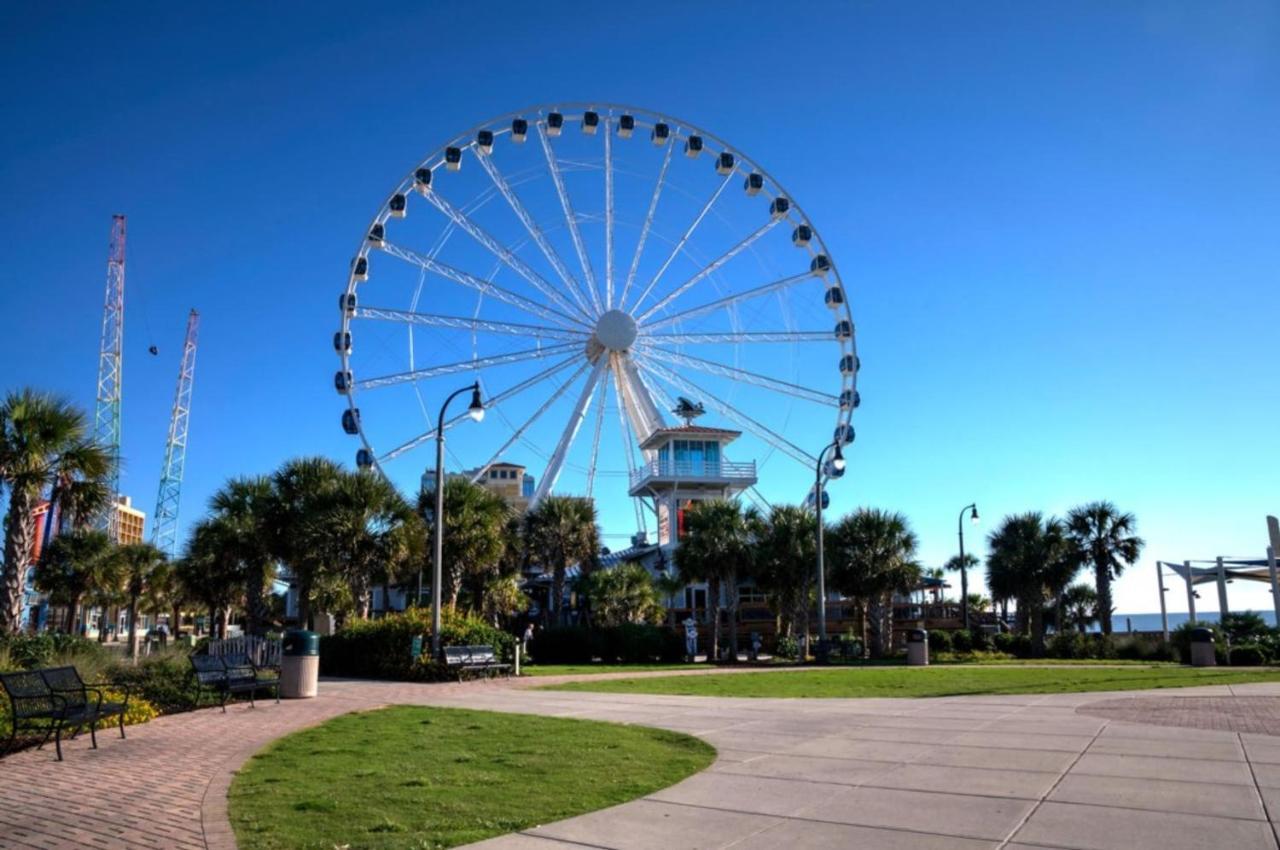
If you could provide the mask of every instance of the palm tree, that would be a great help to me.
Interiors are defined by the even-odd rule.
[[[48,516],[51,520],[62,499],[74,518],[89,502],[100,503],[89,491],[101,484],[112,467],[110,456],[89,441],[85,414],[64,400],[28,389],[8,394],[0,408],[0,491],[8,490],[9,503],[5,524],[3,583],[0,587],[0,635],[20,630],[27,568],[30,564],[34,532],[33,508],[43,492],[53,489]],[[72,490],[80,496],[79,504],[70,505]]]
[[[661,620],[664,613],[658,590],[648,571],[641,564],[630,562],[593,572],[586,583],[585,589],[591,601],[592,612],[606,627],[624,624],[653,623]]]
[[[35,586],[43,592],[49,593],[53,602],[68,607],[65,629],[68,633],[75,633],[77,611],[86,597],[118,587],[120,578],[118,552],[107,532],[81,529],[67,532],[55,538],[44,550],[35,572]]]
[[[1054,517],[1044,517],[1040,512],[1029,512],[1024,514],[1007,516],[988,538],[987,580],[994,597],[1017,599],[1018,630],[1031,632],[1033,651],[1041,653],[1044,647],[1044,608],[1047,600],[1058,600],[1079,569],[1079,561],[1068,541],[1064,522]]]
[[[424,535],[421,520],[394,485],[381,475],[368,469],[342,475],[327,504],[312,520],[309,533],[329,541],[326,547],[333,555],[336,571],[346,581],[357,616],[362,619],[369,618],[372,602],[372,589],[377,584],[387,585],[393,578],[403,577],[408,562],[422,558]]]
[[[829,537],[832,549],[831,574],[833,586],[844,595],[866,605],[866,621],[870,627],[870,649],[873,657],[883,657],[892,640],[892,597],[894,593],[907,593],[919,583],[922,571],[916,559],[917,539],[904,514],[871,508],[860,508],[839,521],[833,528]]]
[[[1063,615],[1058,631],[1063,631],[1074,627],[1082,633],[1086,633],[1088,625],[1098,619],[1098,595],[1095,589],[1087,583],[1079,582],[1069,586],[1061,595],[1061,608]]]
[[[708,660],[713,664],[719,659],[722,587],[727,598],[730,623],[730,662],[736,662],[738,653],[737,626],[738,578],[749,575],[752,558],[752,518],[748,517],[736,501],[721,499],[697,500],[685,510],[684,519],[685,530],[675,554],[676,564],[682,576],[689,582],[704,581],[708,587],[708,606],[713,611],[711,645]]]
[[[265,599],[266,589],[273,576],[275,563],[269,531],[275,496],[271,479],[266,476],[232,478],[211,496],[209,521],[220,526],[219,539],[233,550],[227,555],[239,561],[239,569],[245,580],[245,625],[247,634],[261,634],[266,628],[269,612]]]
[[[170,618],[169,628],[174,637],[178,635],[181,625],[183,607],[189,603],[185,588],[180,580],[175,563],[166,560],[157,564],[145,586],[140,601],[140,610],[156,618],[163,614],[168,614]]]
[[[576,563],[583,575],[593,570],[600,549],[599,535],[594,504],[589,498],[555,495],[546,497],[525,515],[525,539],[529,562],[553,573],[553,585],[547,614],[565,621],[562,607],[567,569]]]
[[[1114,579],[1121,575],[1125,567],[1136,562],[1145,544],[1136,534],[1136,517],[1131,513],[1122,513],[1110,501],[1098,501],[1074,508],[1069,512],[1067,523],[1071,541],[1077,550],[1080,561],[1093,564],[1098,601],[1097,611],[1103,634],[1112,634],[1113,606],[1111,584]]]
[[[324,457],[308,457],[289,460],[271,476],[275,496],[270,507],[269,540],[272,553],[287,569],[297,590],[298,618],[304,627],[310,624],[314,589],[332,559],[332,554],[326,550],[326,538],[308,532],[311,523],[330,501],[344,473],[340,465]]]
[[[211,635],[221,638],[225,637],[227,624],[233,608],[243,600],[246,583],[244,565],[237,548],[237,530],[229,524],[216,518],[207,518],[196,525],[192,531],[185,556],[177,565],[178,574],[187,595],[203,604],[208,611]]]
[[[813,511],[796,505],[777,505],[771,509],[769,515],[757,530],[755,546],[756,550],[754,577],[757,587],[765,594],[778,625],[778,635],[794,636],[796,626],[803,621],[807,632],[807,618],[812,602],[816,565],[816,517]]]
[[[152,544],[140,542],[119,547],[118,556],[123,573],[124,590],[128,605],[128,644],[132,658],[136,659],[138,654],[137,635],[137,618],[140,599],[155,578],[167,568],[167,559],[164,553]]]
[[[473,608],[480,604],[484,586],[499,573],[501,564],[510,559],[507,534],[511,513],[505,501],[497,494],[464,478],[447,478],[444,487],[444,519],[441,600],[451,609],[456,608],[460,591],[465,583],[470,586]],[[426,569],[430,575],[434,553],[434,521],[435,491],[424,491],[419,495],[418,512],[426,524],[427,544],[424,556],[427,560]]]
[[[957,572],[963,568],[965,571],[976,569],[979,565],[979,560],[971,553],[966,552],[963,557],[957,554],[949,559],[944,566],[944,571]],[[974,610],[972,606],[968,606],[970,611]],[[968,594],[971,598],[976,594]]]

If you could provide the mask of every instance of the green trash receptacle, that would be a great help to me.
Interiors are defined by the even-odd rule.
[[[312,698],[317,695],[318,687],[319,655],[320,636],[315,632],[303,630],[292,630],[285,633],[282,643],[281,678],[280,691],[282,698]]]

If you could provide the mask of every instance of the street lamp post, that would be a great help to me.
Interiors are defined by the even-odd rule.
[[[467,414],[476,422],[483,421],[485,409],[480,396],[479,381],[458,390],[449,395],[440,409],[436,433],[436,450],[433,571],[432,594],[432,659],[439,659],[441,648],[441,600],[443,544],[444,478],[444,420],[447,407],[454,398],[470,390],[472,397]],[[423,572],[420,565],[418,576],[417,599],[420,605],[422,593]]]
[[[963,508],[959,514],[958,525],[959,549],[959,562],[961,573],[961,597],[963,628],[967,632],[970,628],[970,621],[967,584],[967,565],[965,559],[963,527],[963,520],[966,512],[971,512],[972,522],[976,525],[980,518],[974,502]]]
[[[845,460],[842,454],[840,442],[837,440],[825,447],[818,457],[815,472],[814,496],[817,524],[817,577],[819,646],[824,647],[827,639],[824,546],[824,529],[822,515],[822,474],[823,462],[828,452],[834,449],[834,454],[831,460],[832,467],[837,472],[842,472],[845,466]]]

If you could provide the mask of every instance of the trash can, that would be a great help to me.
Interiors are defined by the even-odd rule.
[[[928,641],[927,631],[923,629],[914,629],[909,632],[907,643],[907,662],[909,666],[927,666],[929,662]]]
[[[317,688],[319,664],[319,635],[314,631],[294,630],[285,633],[282,644],[282,662],[280,694],[284,698],[314,698],[317,694]]]
[[[1192,631],[1190,647],[1191,653],[1191,664],[1195,667],[1207,667],[1216,666],[1216,656],[1213,630],[1208,628],[1197,628]]]

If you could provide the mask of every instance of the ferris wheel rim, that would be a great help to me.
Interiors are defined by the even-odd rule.
[[[477,150],[476,136],[483,130],[489,130],[497,137],[511,132],[510,122],[516,119],[526,119],[539,129],[540,137],[546,145],[546,136],[541,134],[549,114],[559,112],[563,123],[581,119],[581,112],[594,111],[607,116],[604,137],[610,139],[609,122],[622,115],[631,115],[635,121],[636,128],[651,127],[658,123],[670,123],[670,138],[666,144],[668,157],[678,142],[691,136],[699,136],[720,146],[722,151],[734,153],[739,165],[727,174],[721,190],[736,176],[740,176],[742,167],[749,167],[749,172],[759,173],[764,180],[763,191],[768,198],[786,198],[790,206],[782,219],[794,225],[806,225],[812,234],[806,247],[811,257],[820,255],[826,258],[827,270],[821,277],[833,282],[843,295],[847,292],[836,261],[830,252],[820,230],[792,195],[770,171],[722,137],[671,113],[654,111],[644,107],[608,102],[569,101],[544,103],[494,116],[476,124],[434,149],[417,163],[382,202],[362,233],[355,257],[366,259],[378,247],[369,243],[368,235],[376,225],[384,225],[391,216],[389,205],[397,194],[408,196],[413,187],[415,174],[419,169],[428,168],[434,171],[443,165],[445,152],[451,148],[469,151],[473,157],[483,162],[488,155]],[[371,466],[384,476],[390,478],[383,463],[411,449],[379,455],[359,415],[356,397],[356,388],[352,387],[347,394],[347,408],[354,415],[359,439],[371,462]],[[834,338],[844,352],[850,355],[858,366],[856,331],[849,299],[845,294],[843,302],[833,309],[847,321],[850,329],[849,336]],[[842,402],[836,405],[837,426],[834,438],[837,442],[842,439],[842,433],[847,433],[852,442],[852,413],[857,404],[846,406]],[[589,340],[591,332],[591,324],[604,313],[592,314],[584,305],[580,305],[586,323],[575,320],[571,313],[562,317],[580,326]],[[841,398],[850,391],[856,400],[858,372],[856,368],[848,374],[841,370]],[[625,304],[625,292],[621,297],[617,309],[638,309],[650,292],[646,291],[629,304]],[[354,295],[360,282],[354,269],[349,273],[344,296]],[[349,346],[339,351],[342,370],[351,375],[351,350]],[[340,333],[350,336],[354,316],[343,310]],[[588,296],[594,298],[599,292],[598,287],[588,286]],[[651,305],[644,315],[652,315],[662,304]],[[607,380],[600,385],[601,396],[607,396]],[[414,447],[433,438],[429,431]],[[632,260],[636,263],[644,246],[642,237],[640,248]],[[650,283],[650,291],[661,277],[661,271]],[[818,339],[801,339],[797,337],[793,342],[822,341]],[[806,460],[820,461],[802,450]],[[678,245],[671,256],[672,260],[681,250]],[[743,337],[744,334],[722,334],[726,337],[733,336]],[[578,378],[580,371],[571,376],[571,382]],[[669,294],[659,301],[673,300]],[[554,162],[548,151],[548,164]],[[699,334],[684,334],[689,339]],[[663,186],[661,175],[657,187]],[[627,452],[627,461],[631,462],[631,455]],[[666,320],[661,326],[674,323]],[[831,476],[822,475],[824,481]],[[714,196],[708,206],[715,202]]]

